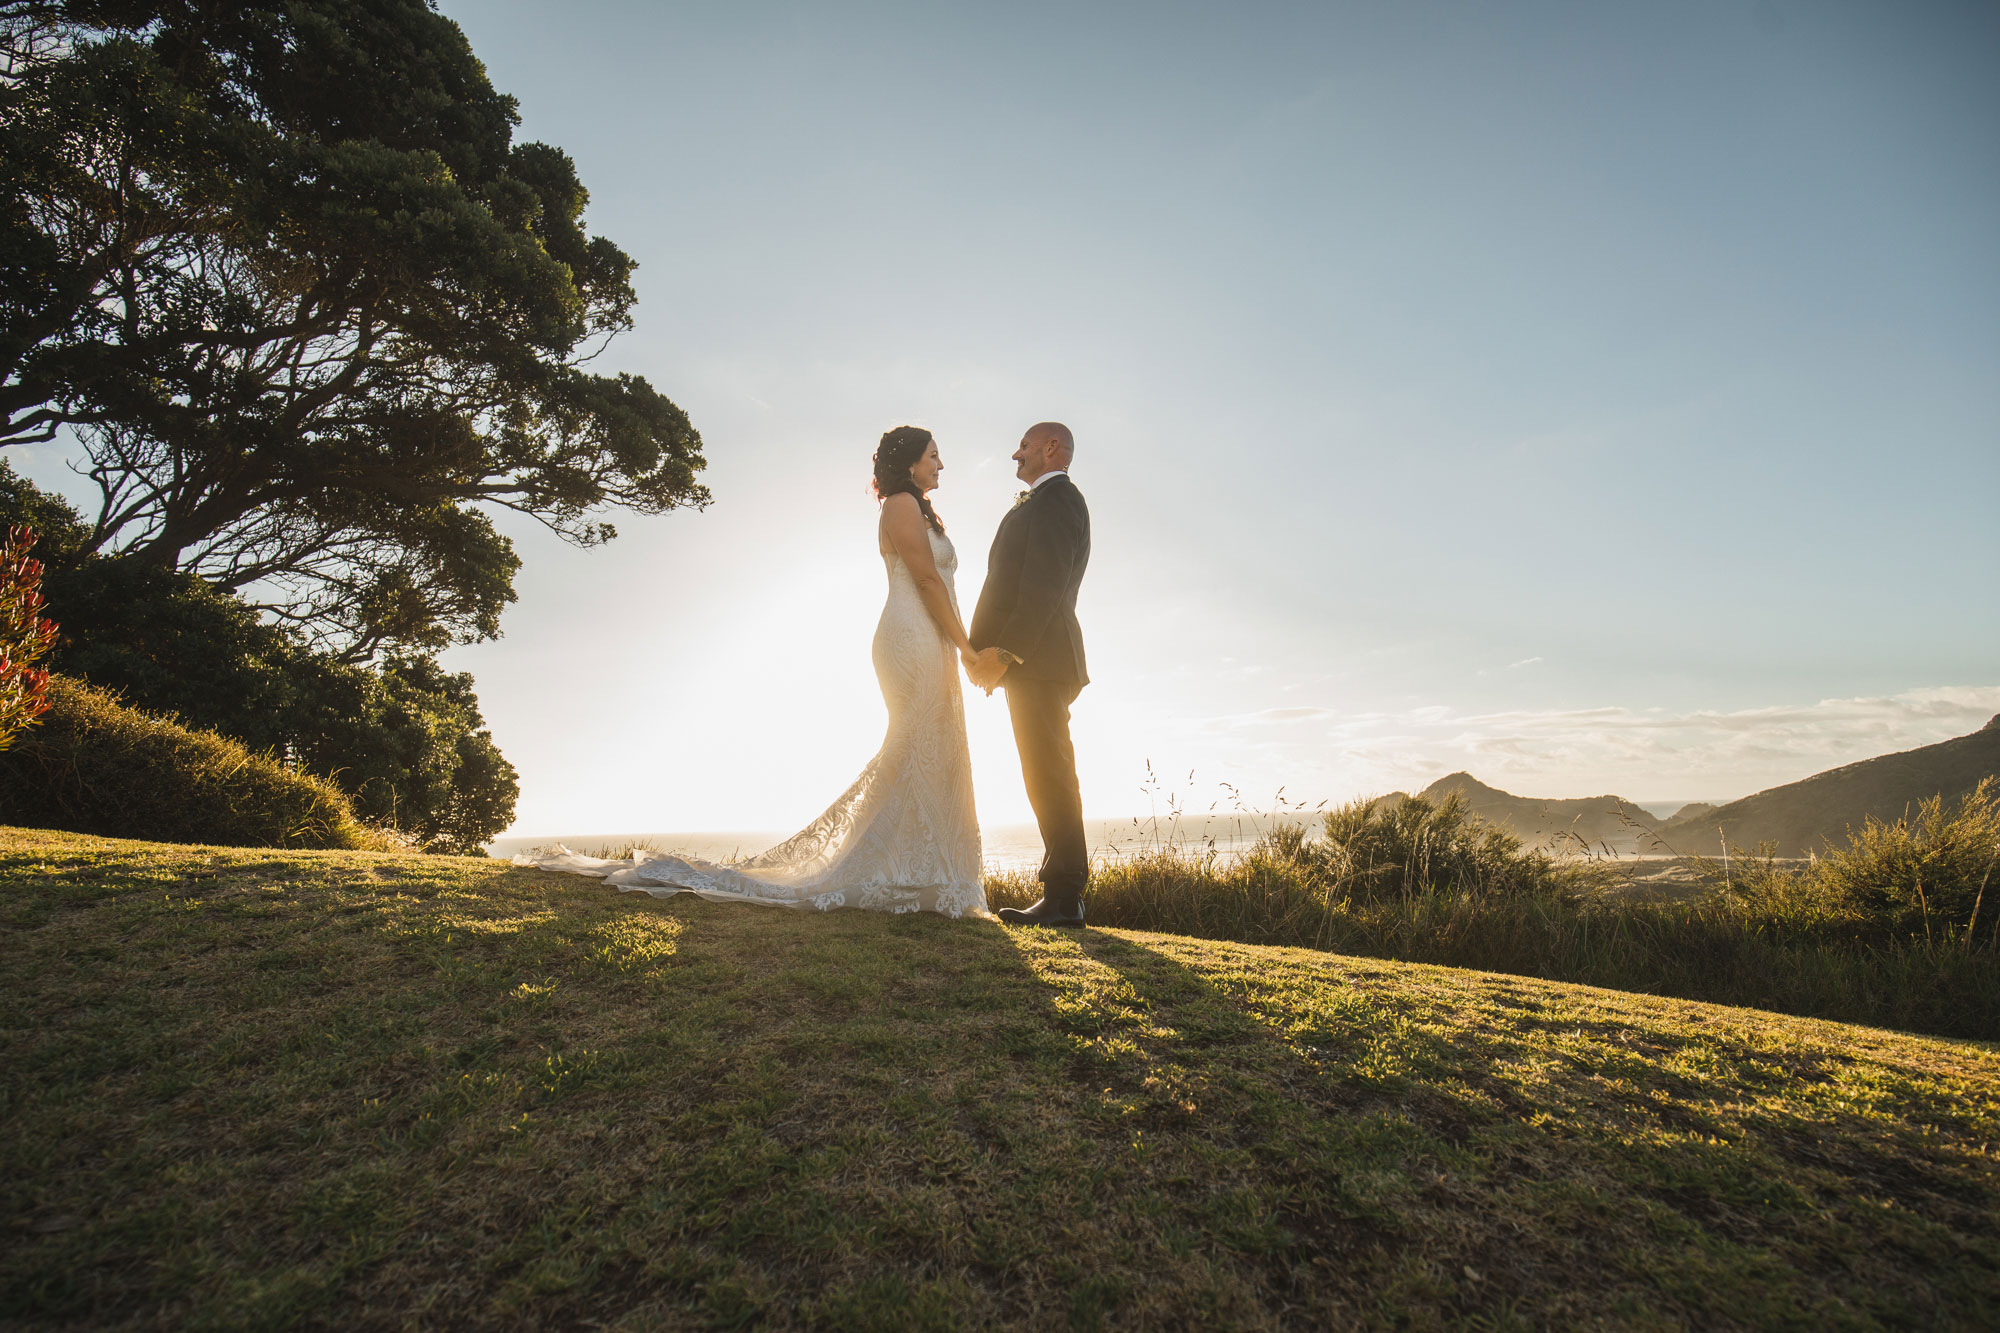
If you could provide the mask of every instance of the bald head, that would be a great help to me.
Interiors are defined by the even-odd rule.
[[[1061,461],[1057,466],[1065,466],[1074,456],[1074,441],[1072,433],[1066,425],[1058,422],[1041,422],[1030,428],[1027,435],[1045,440],[1060,453]]]
[[[1017,477],[1030,484],[1049,471],[1066,470],[1071,464],[1074,454],[1074,438],[1068,427],[1060,422],[1045,421],[1028,428],[1012,458],[1017,462]]]

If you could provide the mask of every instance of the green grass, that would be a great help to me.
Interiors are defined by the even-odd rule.
[[[0,832],[0,1007],[4,1024],[0,1317],[13,1323],[148,1327],[1262,1327],[1977,1328],[2000,1322],[2000,1055],[1992,1047],[1473,971],[1119,930],[1013,931],[985,923],[842,912],[823,916],[637,896],[488,861],[377,853],[242,851]]]

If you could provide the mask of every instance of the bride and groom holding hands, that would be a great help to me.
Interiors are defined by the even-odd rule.
[[[999,919],[1014,924],[1081,926],[1088,861],[1068,709],[1088,679],[1075,602],[1089,556],[1089,514],[1082,495],[1067,474],[1076,447],[1070,430],[1058,422],[1030,426],[1013,455],[1024,489],[995,532],[984,584],[967,627],[956,596],[957,552],[929,498],[944,470],[936,440],[923,428],[903,425],[884,434],[874,457],[874,489],[881,502],[877,545],[886,565],[888,591],[871,652],[889,717],[884,744],[854,783],[814,823],[759,856],[725,865],[651,852],[616,861],[577,855],[560,846],[515,862],[595,876],[624,889],[665,896],[690,890],[710,899],[827,910],[838,907],[988,916],[959,669],[980,689],[1005,693],[1026,786],[1045,849],[1038,875],[1044,896],[1030,909],[1001,908]]]

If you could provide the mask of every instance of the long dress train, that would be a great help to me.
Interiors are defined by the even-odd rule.
[[[636,853],[629,860],[609,860],[573,853],[559,844],[544,853],[515,856],[514,863],[598,877],[622,889],[664,897],[689,890],[709,899],[824,910],[845,906],[893,912],[928,910],[951,916],[990,916],[983,890],[982,863],[956,651],[936,627],[901,556],[885,552],[889,592],[873,642],[873,660],[888,713],[887,733],[881,749],[846,792],[804,830],[758,856],[726,865],[662,854]],[[956,551],[943,533],[929,532],[932,553],[955,609]]]

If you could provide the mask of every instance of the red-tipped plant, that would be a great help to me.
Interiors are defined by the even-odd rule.
[[[54,647],[57,625],[40,614],[44,603],[40,591],[43,566],[29,555],[38,535],[24,525],[10,528],[4,545],[0,545],[0,749],[6,749],[20,731],[32,724],[49,708],[46,693],[50,674],[34,664]]]

